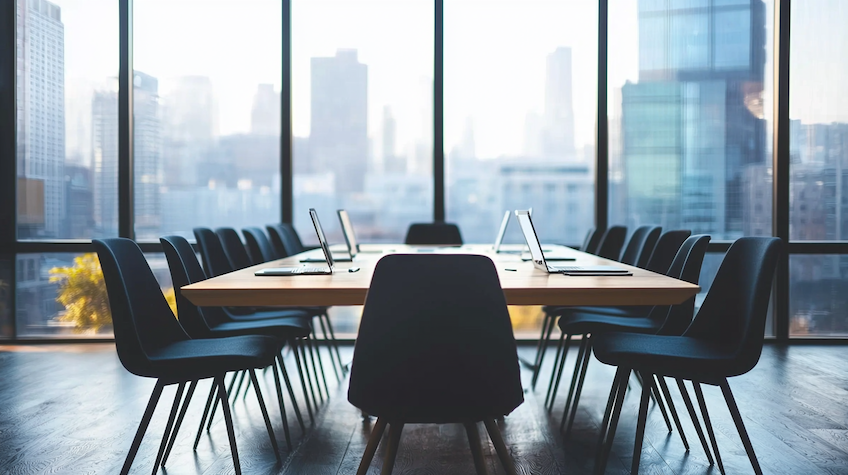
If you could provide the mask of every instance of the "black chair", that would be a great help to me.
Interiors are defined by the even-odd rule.
[[[296,357],[299,375],[303,384],[303,373],[297,350],[305,358],[305,353],[300,341],[309,337],[311,331],[310,316],[303,312],[292,311],[278,318],[253,321],[233,321],[221,307],[197,307],[184,296],[180,289],[184,286],[206,280],[206,276],[187,240],[179,236],[167,236],[160,239],[168,264],[175,292],[180,323],[191,338],[217,338],[244,335],[268,335],[280,340],[280,349],[286,343],[290,344]],[[305,428],[281,354],[276,358],[285,381],[301,430]],[[279,378],[275,370],[275,380],[278,397],[287,443],[290,451],[292,446]],[[174,438],[182,420],[182,416],[177,422],[174,432]],[[304,396],[308,404],[305,382],[303,386]],[[205,411],[199,427],[204,425],[206,413]],[[212,400],[211,396],[207,403],[207,413]],[[236,375],[234,374],[229,386],[234,384]],[[195,442],[195,447],[200,438],[200,429]],[[208,427],[211,426],[212,415]]]
[[[662,228],[657,226],[641,226],[634,231],[620,257],[619,262],[626,264],[644,268],[646,265],[661,233]]]
[[[290,256],[283,241],[284,232],[280,224],[270,224],[266,226],[269,239],[278,258],[284,258]]]
[[[175,398],[154,465],[155,474],[165,454],[166,445],[172,430],[178,407],[187,383],[186,407],[200,379],[213,378],[218,397],[222,404],[235,471],[241,473],[231,414],[227,402],[227,391],[223,385],[226,372],[248,370],[256,388],[256,393],[273,449],[279,464],[280,454],[263,399],[259,390],[254,369],[273,365],[275,355],[280,351],[277,339],[265,336],[242,336],[212,340],[196,340],[189,337],[174,317],[142,252],[136,243],[127,238],[92,240],[100,261],[108,293],[118,356],[126,369],[137,376],[157,378],[157,381],[121,471],[121,475],[128,474],[165,385],[179,384]]]
[[[478,473],[486,473],[476,423],[483,420],[506,472],[514,475],[515,469],[494,419],[508,414],[523,402],[516,348],[505,300],[493,262],[488,257],[477,255],[396,255],[384,256],[376,265],[363,312],[353,358],[348,398],[353,405],[378,418],[370,437],[357,474],[363,474],[367,471],[386,425],[390,425],[388,444],[382,473],[391,473],[404,423],[464,423]]]
[[[462,245],[463,242],[459,228],[456,224],[441,222],[435,222],[433,223],[414,223],[409,226],[405,240],[405,244],[410,245]]]
[[[248,253],[244,244],[235,229],[223,227],[215,230],[233,270],[238,270],[252,266],[252,260]]]
[[[682,336],[611,333],[598,336],[594,344],[595,355],[601,362],[618,367],[604,416],[595,473],[603,473],[614,436],[631,371],[641,374],[643,383],[631,473],[638,473],[646,420],[648,400],[653,386],[653,375],[677,378],[681,391],[685,391],[682,380],[692,382],[719,469],[724,470],[700,385],[708,384],[720,387],[755,473],[762,473],[740,413],[726,378],[747,373],[757,364],[762,350],[764,330],[773,278],[782,249],[781,241],[776,238],[739,238],[729,248],[699,312]]]
[[[598,251],[600,244],[602,238],[604,233],[604,230],[600,228],[591,228],[587,233],[583,243],[579,250],[592,254],[594,254]]]
[[[606,259],[617,260],[619,259],[623,248],[627,233],[627,228],[624,226],[620,226],[616,225],[609,228],[605,231],[601,239],[596,255]]]
[[[553,406],[565,363],[570,341],[573,335],[583,335],[577,357],[569,391],[560,425],[560,431],[566,426],[566,437],[569,435],[579,401],[594,340],[598,335],[608,332],[626,332],[656,334],[681,334],[690,323],[694,312],[694,296],[681,304],[672,306],[656,306],[644,317],[607,315],[596,313],[573,312],[562,315],[557,323],[562,333],[558,349],[546,399],[546,405]],[[668,272],[668,276],[697,284],[710,237],[706,235],[697,235],[688,238],[680,248]],[[688,444],[679,423],[678,417],[670,397],[666,393],[666,399],[684,444],[688,448]],[[655,398],[660,408],[670,432],[672,427],[660,396]]]
[[[279,259],[282,257],[277,253],[268,237],[263,230],[257,227],[250,227],[242,230],[243,234],[245,238],[245,242],[254,265]]]

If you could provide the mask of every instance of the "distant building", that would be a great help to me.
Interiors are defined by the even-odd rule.
[[[162,128],[159,115],[158,79],[138,71],[134,71],[134,103],[133,107],[134,123],[133,157],[134,171],[134,199],[135,204],[134,217],[136,238],[158,239],[161,229],[161,193],[160,189],[163,184],[162,159]]]
[[[64,179],[65,185],[66,207],[65,214],[66,220],[64,237],[74,239],[84,239],[92,237],[94,225],[92,209],[93,205],[93,187],[91,169],[83,166],[66,164],[64,168],[65,175]]]
[[[19,44],[17,59],[17,163],[19,207],[18,234],[22,238],[59,238],[64,236],[66,205],[64,174],[65,156],[65,126],[64,27],[59,6],[46,0],[17,0],[17,32]]]
[[[102,90],[94,92],[92,99],[92,149],[91,164],[93,179],[93,194],[92,211],[95,231],[92,235],[96,237],[115,236],[118,232],[118,99],[116,90]]]
[[[572,158],[575,152],[574,133],[575,126],[574,121],[572,75],[572,53],[570,47],[558,47],[554,52],[548,55],[547,62],[545,92],[544,129],[543,136],[542,152],[546,157],[567,158]]]
[[[259,84],[255,95],[254,96],[251,114],[251,134],[258,135],[265,135],[279,137],[280,133],[281,105],[281,97],[280,93],[274,91],[274,86],[271,84]]]
[[[336,191],[341,194],[362,192],[368,165],[367,89],[368,79],[368,66],[359,62],[356,50],[339,50],[334,57],[315,57],[311,59],[311,124],[309,141],[310,151],[308,172],[313,173],[333,172],[336,177]]]
[[[198,172],[215,164],[209,163],[219,136],[218,103],[211,80],[205,76],[184,76],[177,79],[162,98],[161,104],[162,114],[162,156],[164,184],[170,187],[187,187],[206,186],[206,178]]]

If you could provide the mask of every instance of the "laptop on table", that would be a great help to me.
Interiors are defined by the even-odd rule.
[[[360,252],[349,216],[345,210],[339,210],[337,211],[348,252],[339,254],[337,253],[332,254],[332,257],[335,262],[353,262],[356,254]],[[325,259],[318,257],[304,257],[299,261],[303,263],[324,263]]]
[[[525,256],[526,250],[504,250],[500,249],[502,244],[509,221],[511,213],[508,209],[504,214],[494,245],[494,253],[507,253],[522,254],[522,260],[531,260],[531,256]],[[576,258],[557,254],[551,249],[542,249],[542,252],[546,253],[546,259],[553,261],[572,261]],[[532,208],[527,210],[529,216],[532,216]]]
[[[633,275],[627,269],[614,266],[603,265],[581,266],[551,266],[547,262],[536,233],[528,210],[516,210],[515,212],[523,234],[531,253],[531,259],[535,267],[548,273],[560,273],[568,275],[611,276],[617,275],[622,276]]]
[[[315,209],[310,208],[309,213],[319,241],[319,243],[325,258],[321,261],[326,263],[328,267],[310,267],[304,266],[271,268],[267,268],[256,271],[254,275],[261,276],[278,276],[301,275],[328,275],[333,273],[335,261],[331,253],[322,228],[318,219],[317,213]]]

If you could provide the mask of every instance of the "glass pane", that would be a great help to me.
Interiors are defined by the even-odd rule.
[[[597,2],[589,0],[558,2],[535,0],[484,2],[470,0],[450,0],[445,2],[444,20],[445,54],[445,102],[446,210],[447,220],[459,224],[465,242],[489,243],[494,241],[505,210],[533,208],[537,232],[543,242],[579,244],[594,221],[594,174],[597,72]],[[515,222],[510,225],[506,242],[524,242]]]
[[[432,107],[434,4],[427,0],[293,0],[292,5],[292,68],[294,151],[294,223],[305,242],[318,242],[307,209],[316,207],[331,243],[343,242],[335,213],[338,208],[348,209],[359,239],[364,242],[401,241],[410,222],[432,221],[433,199],[432,157],[433,115]]]
[[[113,0],[17,0],[17,92],[17,198],[18,234],[19,239],[56,239],[113,236],[117,233],[117,102],[105,105],[99,101],[100,95],[113,88],[119,62],[118,27],[118,3]]]
[[[112,336],[111,317],[106,289],[97,255],[93,252],[77,255],[67,253],[32,253],[16,255],[16,316],[18,337],[48,338],[55,337],[62,338]]]
[[[0,339],[14,337],[13,333],[12,312],[10,307],[10,303],[12,289],[11,288],[10,261],[6,258],[0,258]]]
[[[668,229],[681,228],[712,235],[713,240],[728,240],[747,235],[771,235],[771,144],[769,135],[772,112],[772,46],[773,0],[690,1],[611,0],[609,23],[609,106],[610,130],[609,209],[611,223],[623,223],[631,227],[653,223]]]
[[[790,336],[796,337],[835,336],[843,337],[848,335],[848,256],[832,255],[796,255],[790,257]]]
[[[164,234],[180,234],[192,238],[192,228],[198,226],[243,228],[280,220],[281,185],[279,144],[280,140],[281,36],[281,2],[274,0],[256,0],[248,2],[199,2],[187,0],[135,0],[134,5],[134,95],[135,231],[138,239],[153,240]]]
[[[791,94],[790,99],[790,240],[848,240],[848,208],[848,94],[844,87],[848,80],[848,31],[843,27],[848,21],[848,3],[837,0],[810,0],[802,2],[793,2],[791,8],[792,31],[790,49]]]

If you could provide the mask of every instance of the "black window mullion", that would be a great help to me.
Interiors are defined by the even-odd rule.
[[[788,244],[789,240],[790,134],[789,122],[790,66],[790,22],[791,0],[775,0],[774,15],[774,82],[773,161],[773,234]],[[786,246],[787,250],[781,257],[778,263],[773,292],[775,317],[775,334],[778,340],[784,341],[789,339],[789,251],[792,246]]]
[[[598,0],[598,54],[597,77],[596,147],[595,180],[595,227],[602,229],[608,227],[608,190],[609,139],[608,126],[608,98],[607,94],[608,82],[608,23],[609,17],[608,0]]]
[[[434,221],[445,221],[445,188],[444,173],[445,169],[444,140],[444,73],[443,69],[444,61],[444,0],[435,0],[434,47],[434,70],[433,93],[433,159],[434,201]]]
[[[281,98],[280,161],[281,185],[281,221],[287,223],[293,223],[293,140],[292,117],[292,41],[291,0],[283,0],[282,11],[282,68],[281,73],[282,77]]]
[[[15,257],[17,218],[16,208],[17,204],[16,193],[17,168],[16,113],[16,9],[17,1],[0,2],[0,224],[0,259],[8,259],[10,272],[7,295],[7,305],[10,316],[12,334],[11,338],[17,338],[17,320],[15,316],[16,261]]]
[[[118,146],[119,150],[118,161],[118,232],[120,237],[134,238],[133,169],[133,60],[133,37],[132,22],[133,0],[120,0],[119,9],[119,45],[120,51],[118,101]]]

